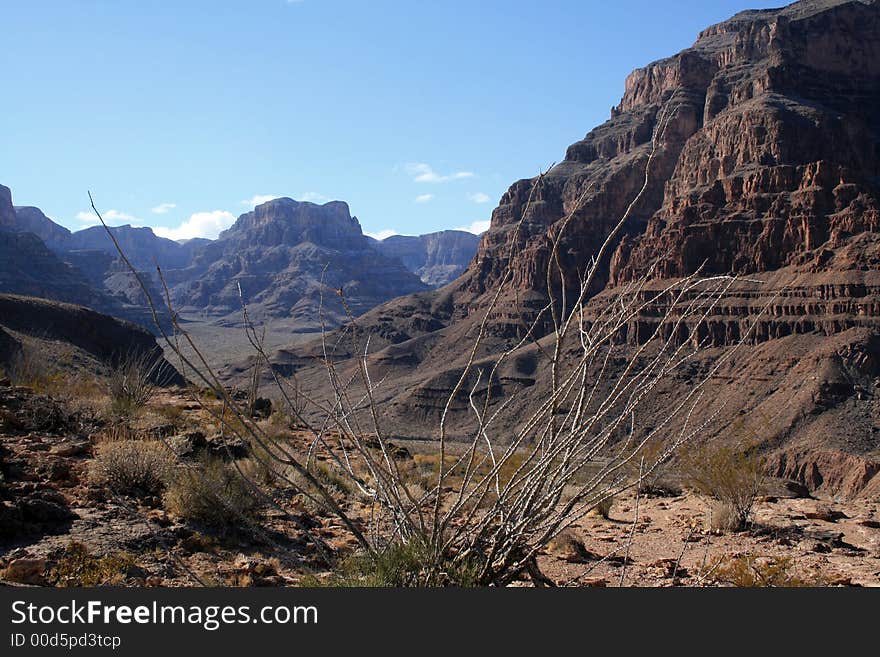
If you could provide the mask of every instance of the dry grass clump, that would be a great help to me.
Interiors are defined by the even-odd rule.
[[[820,577],[812,578],[806,578],[794,573],[794,560],[790,557],[775,556],[765,557],[747,554],[743,555],[724,557],[713,567],[709,570],[711,578],[715,583],[745,588],[760,587],[803,587],[828,585]]]
[[[66,377],[62,371],[55,365],[40,351],[28,345],[23,345],[21,349],[14,355],[9,365],[7,374],[13,384],[30,388],[37,393],[55,396],[65,390]]]
[[[196,466],[179,469],[165,492],[164,501],[166,509],[171,513],[186,520],[215,530],[224,531],[234,527],[243,528],[252,524],[258,505],[258,501],[252,489],[231,463],[212,457],[204,460]],[[250,465],[240,462],[239,467]]]
[[[173,476],[176,465],[175,457],[161,441],[117,440],[119,441],[105,441],[98,446],[96,456],[91,465],[90,476],[94,483],[105,486],[116,493],[136,497],[159,496]]]
[[[151,407],[155,413],[178,429],[183,428],[186,424],[186,414],[184,409],[181,405],[172,403],[163,403]]]
[[[158,356],[149,352],[134,353],[130,352],[121,357],[116,365],[111,371],[109,379],[110,411],[112,415],[122,418],[132,418],[138,415],[154,395],[156,387],[156,382],[162,362]]]
[[[135,566],[134,558],[130,554],[123,552],[99,557],[92,554],[86,545],[72,540],[57,563],[49,572],[49,578],[56,587],[93,587],[101,585],[117,585],[123,582],[128,571]]]
[[[763,487],[764,471],[762,460],[755,454],[726,444],[708,443],[683,455],[683,468],[688,486],[700,493],[713,498],[717,501],[712,512],[711,528],[725,531],[738,531],[744,529],[749,521],[752,509]]]

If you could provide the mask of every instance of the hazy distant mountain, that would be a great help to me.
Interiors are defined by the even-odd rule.
[[[174,290],[174,300],[186,309],[203,311],[212,316],[219,317],[240,311],[239,284],[253,312],[257,315],[298,319],[304,329],[316,329],[320,326],[323,295],[323,313],[329,325],[345,321],[346,312],[336,291],[341,289],[351,312],[358,314],[394,297],[428,289],[416,275],[407,270],[399,260],[386,257],[372,248],[346,203],[335,201],[321,205],[280,197],[263,204],[243,215],[215,241],[202,247],[189,270],[177,273],[184,279]]]
[[[30,232],[38,236],[49,248],[61,248],[70,239],[71,231],[57,224],[50,219],[37,207],[25,206],[14,206],[16,232]]]
[[[416,236],[395,235],[382,240],[372,240],[374,248],[387,257],[400,259],[406,268],[420,277],[423,282],[432,287],[440,287],[457,278],[465,269],[476,253],[480,237],[465,231],[447,230]]]
[[[148,227],[134,227],[127,225],[109,228],[110,229],[126,256],[136,268],[153,271],[157,264],[163,268],[182,268],[188,265],[192,256],[193,248],[170,239],[159,237]],[[66,251],[83,250],[100,250],[117,257],[117,251],[103,226],[93,226],[71,234],[64,246]]]

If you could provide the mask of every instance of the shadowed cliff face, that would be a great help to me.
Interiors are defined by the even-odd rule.
[[[71,234],[69,230],[56,224],[43,213],[39,208],[27,206],[14,207],[16,224],[14,229],[20,232],[30,232],[38,236],[48,246],[53,249],[65,243],[69,238]]]
[[[11,197],[11,192],[9,188],[0,184],[0,229],[13,230],[16,225],[16,216]]]
[[[370,366],[383,381],[383,418],[390,432],[431,438],[491,299],[510,268],[512,284],[488,317],[486,336],[466,388],[476,384],[475,374],[521,337],[531,317],[547,303],[547,265],[552,241],[559,236],[559,256],[570,301],[581,274],[645,183],[645,190],[600,268],[588,297],[586,319],[614,300],[621,286],[655,268],[651,291],[692,272],[749,274],[751,279],[735,286],[703,321],[682,323],[675,340],[702,342],[711,349],[693,363],[693,371],[708,371],[718,349],[746,337],[748,345],[708,389],[706,397],[725,405],[706,437],[730,438],[739,425],[777,460],[778,472],[793,473],[812,486],[839,479],[851,455],[870,471],[880,455],[877,389],[880,318],[880,3],[806,0],[782,9],[743,12],[704,31],[691,49],[634,71],[627,79],[624,96],[609,120],[569,147],[564,160],[541,179],[516,181],[502,198],[472,263],[458,280],[436,292],[399,299],[376,308],[357,320],[360,328],[373,336]],[[536,347],[509,361],[493,383],[503,394],[520,394],[496,428],[517,427],[549,392],[542,351]],[[279,351],[275,367],[318,389],[326,374],[313,365],[317,349],[314,345]],[[664,307],[655,303],[633,318],[615,349],[624,357],[653,333]],[[668,404],[690,381],[688,373],[672,378],[640,422],[661,423]],[[451,433],[463,429],[470,420],[467,400],[454,400],[447,415]],[[562,233],[563,220],[570,212],[574,216]]]
[[[296,319],[304,330],[317,330],[325,320],[329,325],[338,325],[348,316],[337,290],[342,290],[351,312],[358,314],[399,295],[425,290],[427,286],[395,259],[387,258],[371,248],[356,219],[350,215],[347,203],[336,201],[321,205],[282,198],[270,201],[241,216],[218,240],[203,247],[188,270],[177,273],[183,281],[173,290],[175,300],[186,310],[197,310],[219,317],[240,312],[239,286],[254,316]]]

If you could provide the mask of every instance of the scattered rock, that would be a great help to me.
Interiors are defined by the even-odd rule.
[[[179,456],[188,456],[203,448],[207,447],[207,442],[204,435],[201,431],[191,431],[168,438],[168,443],[172,450]]]
[[[819,505],[813,510],[806,510],[803,515],[807,519],[821,520],[827,522],[835,522],[840,519],[844,519],[848,517],[841,511],[833,509],[826,505]]]

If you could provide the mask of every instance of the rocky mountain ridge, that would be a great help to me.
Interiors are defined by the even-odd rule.
[[[709,395],[728,404],[715,427],[741,427],[780,468],[817,488],[834,479],[829,463],[858,461],[868,480],[876,474],[880,455],[879,351],[880,317],[880,239],[877,234],[880,181],[880,7],[876,1],[802,0],[782,9],[743,12],[702,32],[692,48],[637,70],[628,77],[623,98],[608,121],[568,148],[565,159],[539,179],[519,180],[503,195],[471,265],[457,281],[439,291],[396,300],[357,318],[358,330],[372,334],[374,376],[387,381],[382,393],[387,430],[414,437],[431,437],[493,295],[510,271],[510,284],[491,313],[476,366],[491,365],[494,355],[514,344],[547,300],[547,264],[555,240],[565,283],[550,285],[553,296],[576,298],[579,276],[634,199],[639,199],[592,282],[586,317],[614,300],[621,287],[653,270],[659,287],[688,274],[749,274],[748,279],[730,291],[703,321],[682,324],[682,339],[707,340],[720,350],[747,336],[749,356],[731,365]],[[548,391],[540,343],[499,372],[498,389],[524,395],[507,420],[514,427]],[[314,345],[278,351],[276,368],[318,388],[323,374],[314,364]],[[623,341],[633,349],[648,335],[664,309],[650,307],[630,321]],[[450,428],[467,420],[467,402],[453,404],[447,419]],[[710,350],[695,368],[708,367],[714,352]],[[547,321],[538,327],[538,338],[553,328]],[[679,380],[663,392],[675,395]],[[655,407],[658,422],[665,405]]]

